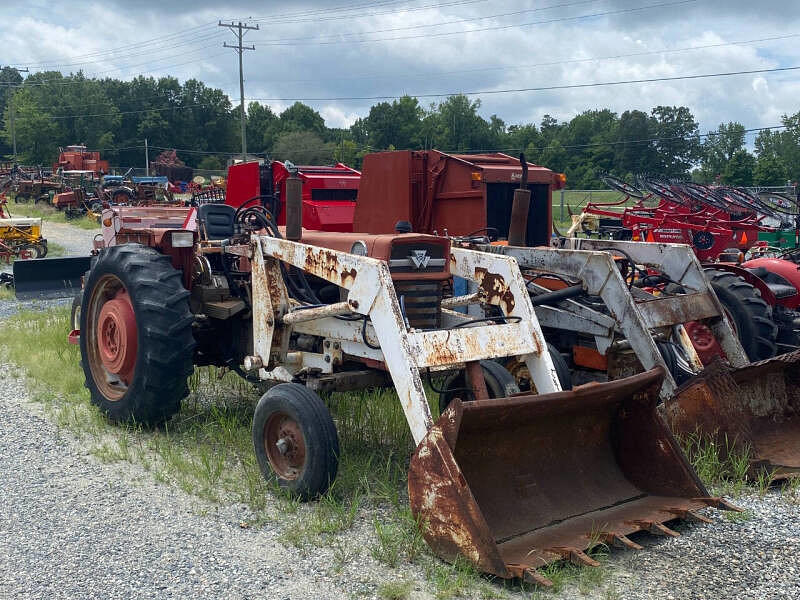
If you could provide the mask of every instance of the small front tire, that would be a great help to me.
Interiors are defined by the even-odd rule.
[[[305,502],[325,493],[334,481],[338,470],[339,442],[334,422],[328,409],[316,393],[301,384],[295,383],[284,383],[275,386],[262,396],[256,407],[253,419],[252,433],[256,457],[261,471],[265,478],[275,477],[279,485]]]

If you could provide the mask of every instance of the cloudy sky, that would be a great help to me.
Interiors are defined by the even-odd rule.
[[[497,114],[508,123],[539,122],[546,113],[564,121],[587,109],[608,107],[619,112],[665,104],[689,105],[705,131],[733,119],[753,128],[779,124],[781,115],[800,111],[800,70],[648,83],[549,90],[504,92],[510,90],[768,69],[800,66],[800,2],[793,0],[376,0],[254,2],[122,0],[56,2],[3,0],[0,4],[0,64],[68,72],[81,69],[88,75],[128,78],[140,73],[198,79],[227,91],[238,104],[238,72],[235,52],[221,47],[236,38],[217,21],[244,20],[261,27],[244,38],[257,49],[245,53],[245,97],[265,102],[278,111],[300,98],[319,110],[329,126],[348,126],[375,102],[364,97],[430,94],[424,104],[437,100],[436,94],[480,92],[483,116]]]

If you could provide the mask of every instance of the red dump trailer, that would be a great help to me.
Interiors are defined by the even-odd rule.
[[[359,194],[354,217],[354,230],[375,233],[392,233],[400,220],[409,222],[414,232],[463,235],[490,230],[500,240],[508,237],[514,191],[521,184],[522,166],[519,159],[502,153],[463,155],[428,150],[424,151],[392,151],[365,155]],[[528,187],[531,191],[531,204],[526,231],[527,246],[548,245],[552,230],[552,191],[564,187],[565,175],[528,162]]]
[[[286,180],[295,169],[302,182],[303,226],[308,229],[329,231],[352,232],[356,199],[362,173],[341,163],[330,166],[297,166],[277,161],[267,163],[246,162],[229,166],[225,203],[237,208],[244,203],[260,197],[261,202],[271,207],[276,214],[278,225],[285,225]]]

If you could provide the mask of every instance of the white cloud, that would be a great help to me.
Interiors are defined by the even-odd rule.
[[[576,16],[635,6],[630,0],[608,0],[509,17],[439,27],[444,22],[539,7],[539,2],[503,0],[467,3],[438,9],[402,12],[400,3],[364,10],[345,19],[330,20],[336,11],[302,17],[309,9],[339,10],[348,3],[311,2],[289,5],[241,1],[235,8],[205,1],[160,3],[149,1],[132,3],[103,3],[75,2],[68,8],[17,4],[0,6],[0,36],[4,41],[4,57],[10,64],[92,62],[66,68],[126,78],[139,73],[197,78],[227,91],[238,104],[238,76],[235,52],[221,48],[224,41],[233,42],[232,33],[215,25],[218,19],[293,13],[296,17],[260,21],[261,31],[248,33],[246,40],[256,44],[257,51],[245,53],[246,93],[251,98],[287,98],[269,103],[277,113],[292,103],[291,98],[320,98],[492,90],[664,77],[800,65],[800,37],[751,44],[519,68],[526,65],[699,46],[800,33],[800,3],[766,0],[755,6],[743,0],[721,3],[703,2],[604,17],[445,36],[436,33]],[[756,75],[482,96],[482,114],[497,114],[508,123],[539,121],[545,113],[565,121],[583,110],[607,107],[619,112],[629,109],[647,110],[659,104],[689,105],[704,130],[735,119],[750,127],[775,125],[782,114],[800,111],[798,75],[789,71],[783,75]],[[331,126],[347,126],[370,109],[371,101],[311,101]],[[376,43],[269,45],[269,40],[304,40],[357,39],[347,32],[376,37],[416,37]],[[430,0],[409,0],[407,7],[430,5]],[[111,55],[108,50],[127,47]]]

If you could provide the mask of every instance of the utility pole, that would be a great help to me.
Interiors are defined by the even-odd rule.
[[[145,171],[146,171],[145,175],[149,177],[149,162],[148,145],[148,141],[146,137],[144,141],[145,157]]]
[[[244,35],[249,30],[259,30],[259,25],[252,26],[241,22],[235,23],[232,21],[229,23],[224,23],[220,20],[218,24],[221,27],[227,27],[233,32],[237,39],[237,45],[229,45],[227,42],[223,43],[223,47],[235,49],[238,53],[239,63],[240,96],[241,104],[241,129],[242,151],[242,160],[246,160],[247,153],[246,140],[246,119],[244,90],[243,73],[243,52],[246,50],[255,50],[254,45],[246,46],[242,45]]]
[[[16,142],[15,119],[15,107],[14,107],[12,90],[14,89],[14,86],[9,86],[8,102],[10,111],[10,126],[12,139],[13,155],[13,163],[17,164],[17,149]],[[21,69],[22,68],[9,67],[18,73],[29,72],[29,68]]]

